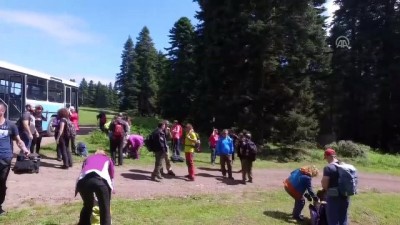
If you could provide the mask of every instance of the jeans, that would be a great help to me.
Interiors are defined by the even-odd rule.
[[[194,179],[195,175],[193,174],[195,174],[194,163],[194,153],[192,152],[185,152],[185,156],[186,162],[188,169],[188,174],[190,179]]]
[[[95,174],[91,173],[78,182],[77,186],[77,190],[78,190],[82,198],[83,202],[83,207],[81,211],[78,225],[87,225],[91,224],[90,219],[92,214],[92,210],[94,205],[94,194],[96,195],[100,211],[100,225],[111,225],[111,214],[110,210],[111,190],[106,181],[102,178]]]
[[[0,159],[0,210],[2,210],[2,205],[4,202],[6,194],[7,186],[6,188],[6,183],[9,173],[11,167],[11,163],[12,159],[11,158],[9,159]]]
[[[220,158],[220,162],[222,174],[225,177],[228,172],[228,177],[231,178],[232,178],[232,155],[221,155]],[[226,170],[225,164],[227,165],[227,169]]]
[[[172,141],[172,146],[173,156],[180,156],[180,139],[173,138]]]
[[[303,209],[305,205],[305,200],[303,196],[301,199],[296,199],[294,204],[293,213],[292,211],[293,218],[300,218],[301,212]]]
[[[347,220],[348,214],[348,208],[350,203],[348,198],[339,196],[340,197],[332,197],[328,196],[327,199],[326,213],[327,217],[328,225],[346,225],[348,224]]]
[[[30,152],[33,153],[35,152],[35,146],[36,148],[36,153],[39,154],[40,149],[41,145],[42,137],[41,134],[39,137],[35,137],[34,135],[34,137],[31,144],[30,148]]]
[[[69,139],[65,137],[61,136],[63,137],[60,137],[58,146],[60,153],[61,153],[64,167],[72,167],[73,163],[72,160],[72,156],[70,151],[68,147],[68,145]]]
[[[210,147],[211,157],[211,163],[214,164],[215,164],[216,158],[216,151],[215,147]]]
[[[23,141],[27,149],[31,149],[30,148],[32,141],[33,140],[29,138],[29,134],[23,131],[24,132],[20,132],[20,137],[22,141]]]
[[[112,137],[110,139],[110,147],[111,157],[115,165],[116,163],[116,156],[118,150],[118,164],[119,166],[123,165],[123,139],[116,139]]]

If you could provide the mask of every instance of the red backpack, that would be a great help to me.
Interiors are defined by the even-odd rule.
[[[114,127],[113,136],[115,139],[119,139],[123,137],[124,133],[124,129],[123,125],[119,122],[115,122],[114,125],[115,125]]]

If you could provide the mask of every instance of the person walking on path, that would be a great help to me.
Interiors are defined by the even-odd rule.
[[[39,154],[43,133],[44,135],[42,125],[44,124],[41,122],[46,121],[47,121],[47,119],[44,115],[43,117],[43,107],[40,105],[36,105],[35,108],[33,115],[35,119],[35,127],[38,134],[38,135],[33,137],[32,143],[30,147],[30,152],[33,153],[35,152],[35,147],[36,149],[36,153]]]
[[[172,132],[172,148],[173,156],[180,156],[180,147],[181,149],[180,142],[183,132],[182,129],[182,127],[178,122],[177,120],[174,120],[174,124],[173,124],[171,132]]]
[[[162,161],[165,157],[167,149],[168,151],[166,137],[165,132],[164,134],[166,124],[164,122],[160,122],[158,125],[156,130],[151,134],[154,146],[155,164],[153,172],[151,176],[151,180],[158,182],[163,178],[161,175],[162,165]]]
[[[239,147],[238,152],[238,156],[240,156],[241,166],[242,176],[242,180],[243,184],[247,184],[245,183],[247,182],[252,183],[253,181],[252,171],[253,163],[256,159],[257,152],[257,148],[255,144],[251,139],[251,135],[248,131],[244,136],[244,138],[238,145]],[[246,181],[246,177],[249,179]]]
[[[209,139],[209,145],[211,156],[211,163],[214,167],[215,164],[216,156],[216,147],[219,137],[218,131],[217,129],[213,129],[213,131],[210,136]]]
[[[76,131],[78,132],[79,130],[79,118],[78,114],[73,106],[71,106],[70,109],[70,120],[71,122],[74,126]],[[76,140],[74,136],[72,139],[71,137],[71,152],[75,154],[77,154],[76,147]]]
[[[191,124],[187,124],[186,127],[185,146],[184,150],[185,152],[185,156],[186,162],[188,169],[188,175],[186,176],[190,181],[194,181],[195,179],[195,174],[194,155],[196,144],[200,142],[199,141],[195,132],[194,131],[193,127]]]
[[[62,156],[63,165],[62,168],[64,169],[68,169],[68,168],[73,166],[71,151],[69,150],[68,146],[70,139],[70,138],[67,131],[68,127],[68,123],[70,123],[69,118],[69,113],[68,109],[64,108],[63,108],[59,110],[58,111],[57,115],[60,120],[58,127],[58,128],[55,133],[56,133],[56,143]]]
[[[228,172],[228,179],[234,180],[232,179],[234,179],[232,175],[232,156],[234,153],[234,147],[233,140],[229,137],[227,128],[222,131],[222,135],[219,139],[216,146],[216,155],[220,156],[220,160],[221,170],[223,176],[226,177],[226,176]]]

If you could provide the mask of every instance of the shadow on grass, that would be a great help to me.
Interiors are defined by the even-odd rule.
[[[288,224],[299,224],[304,225],[311,224],[311,221],[307,218],[304,219],[304,221],[297,221],[293,219],[291,214],[289,213],[278,211],[274,210],[276,211],[264,211],[264,215],[275,219],[278,219]]]

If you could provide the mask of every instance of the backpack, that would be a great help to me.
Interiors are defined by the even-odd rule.
[[[252,141],[251,140],[247,140],[245,143],[245,151],[244,156],[250,157],[248,158],[252,160],[254,161],[256,157],[257,152],[257,148],[256,144]]]
[[[353,165],[344,163],[338,164],[339,163],[334,163],[337,169],[339,175],[338,178],[338,191],[341,196],[351,196],[357,194],[358,177],[357,170]]]
[[[152,132],[152,133],[148,135],[144,141],[144,144],[148,150],[148,151],[153,152],[155,151],[155,143],[154,132]]]
[[[300,169],[295,169],[297,170],[292,171],[289,177],[283,182],[284,184],[284,188],[288,194],[294,198],[294,199],[298,199],[297,200],[302,198],[303,194],[296,190],[296,188],[298,188],[300,184],[300,179],[303,174],[302,173]]]
[[[66,124],[66,133],[67,137],[71,139],[72,138],[76,137],[76,131],[75,127],[70,120],[66,119],[65,118]]]
[[[77,146],[77,151],[78,155],[85,157],[87,157],[88,153],[85,143],[81,142],[79,142]]]
[[[124,129],[123,125],[119,122],[116,122],[114,123],[115,127],[114,125],[113,137],[116,139],[121,139],[123,137],[124,133]]]

